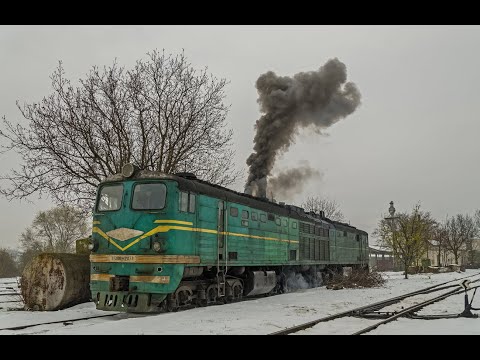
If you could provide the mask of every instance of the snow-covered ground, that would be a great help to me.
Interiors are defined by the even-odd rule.
[[[129,314],[121,314],[110,317],[79,321],[72,324],[57,324],[43,325],[15,331],[7,330],[0,331],[0,334],[267,334],[288,327],[379,301],[447,281],[479,273],[478,270],[467,270],[466,273],[425,274],[413,275],[406,281],[401,272],[391,273],[383,273],[388,282],[381,288],[330,290],[324,287],[302,290],[292,293],[256,299],[237,303],[148,316]],[[459,318],[444,320],[417,320],[403,319],[381,326],[368,334],[480,334],[480,319]],[[0,312],[0,328],[24,325],[49,321],[59,321],[82,317],[110,313],[96,310],[92,302],[55,312],[39,312],[9,311],[4,305]],[[381,320],[371,320],[352,318],[343,318],[317,325],[297,334],[350,334]],[[464,305],[463,295],[456,295],[426,308],[418,314],[456,314],[462,312]],[[391,310],[395,310],[393,306],[409,306],[426,298],[420,296],[399,305],[392,305]],[[474,307],[480,308],[480,293],[473,302]],[[2,290],[2,283],[13,279],[0,279],[0,294]]]

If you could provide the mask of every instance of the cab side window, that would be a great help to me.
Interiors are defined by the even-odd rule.
[[[196,198],[195,194],[194,194],[187,192],[180,191],[179,196],[179,211],[184,212],[195,213]]]

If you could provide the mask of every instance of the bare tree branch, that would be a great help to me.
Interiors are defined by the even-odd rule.
[[[170,55],[155,50],[147,55],[147,60],[138,60],[132,69],[128,70],[114,62],[111,66],[100,69],[94,66],[75,88],[67,78],[61,62],[51,76],[52,92],[38,103],[17,105],[23,117],[28,120],[28,126],[15,125],[3,117],[4,129],[0,130],[0,136],[8,143],[2,146],[3,151],[13,150],[21,156],[21,166],[0,178],[9,182],[10,186],[0,188],[0,193],[10,200],[28,198],[33,194],[48,195],[58,203],[73,202],[87,209],[91,207],[97,184],[106,177],[119,172],[125,163],[131,162],[143,169],[172,173],[182,170],[196,173],[199,178],[222,185],[230,185],[240,173],[234,170],[232,143],[232,130],[227,129],[225,122],[229,107],[224,104],[226,80],[216,78],[208,74],[206,69],[196,71],[187,60],[184,54]]]
[[[17,265],[11,253],[5,249],[0,248],[0,278],[11,277],[17,276],[19,273]]]
[[[31,226],[27,228],[20,236],[20,241],[25,251],[44,252],[73,252],[75,248],[75,241],[86,236],[89,231],[85,214],[81,211],[70,206],[59,206],[46,211],[40,211],[34,219]]]
[[[475,220],[473,217],[467,214],[457,214],[457,215],[447,219],[443,226],[445,235],[444,240],[444,247],[453,254],[455,259],[455,264],[459,263],[460,250],[467,250],[468,245],[476,235],[477,231]]]
[[[308,197],[302,205],[303,208],[307,211],[313,211],[317,213],[324,211],[325,216],[331,220],[340,221],[344,221],[345,219],[343,214],[339,207],[338,203],[334,200],[331,200],[326,198],[322,198],[317,196]]]

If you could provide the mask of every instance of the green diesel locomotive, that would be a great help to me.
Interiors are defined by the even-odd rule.
[[[306,213],[300,208],[241,193],[200,180],[190,173],[168,174],[139,170],[127,163],[121,173],[107,179],[98,186],[90,248],[91,274],[90,287],[97,309],[133,312],[171,311],[186,306],[203,306],[213,303],[235,301],[247,296],[285,292],[290,284],[289,280],[302,275],[310,284],[315,284],[330,271],[339,271],[344,267],[368,267],[368,233],[347,224],[332,221],[320,214]]]

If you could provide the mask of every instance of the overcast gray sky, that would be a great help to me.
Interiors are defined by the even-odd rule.
[[[169,53],[184,51],[191,63],[200,69],[206,66],[214,76],[228,78],[227,101],[232,106],[227,119],[233,130],[238,168],[246,172],[245,160],[252,151],[255,121],[260,117],[255,82],[259,75],[269,70],[289,76],[301,71],[316,70],[329,59],[336,57],[347,66],[348,80],[356,83],[362,94],[362,105],[351,115],[329,128],[327,137],[303,132],[287,153],[277,162],[276,168],[295,165],[304,159],[324,174],[322,179],[306,185],[303,194],[292,200],[299,205],[307,195],[326,196],[336,200],[350,223],[371,233],[382,215],[386,213],[389,201],[393,200],[398,211],[410,210],[417,201],[439,219],[451,214],[471,212],[480,207],[478,196],[480,173],[478,163],[480,124],[480,27],[476,26],[0,26],[0,115],[14,122],[22,120],[14,101],[36,102],[51,91],[49,77],[61,59],[69,79],[76,80],[84,76],[93,65],[110,65],[114,59],[127,67],[153,49],[164,49]],[[31,223],[36,212],[53,206],[48,200],[32,197],[33,204],[0,199],[0,247],[17,247],[19,234]],[[18,166],[18,158],[12,153],[0,155],[0,172]],[[243,190],[243,178],[232,188]]]

